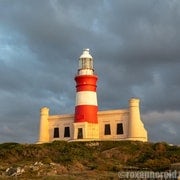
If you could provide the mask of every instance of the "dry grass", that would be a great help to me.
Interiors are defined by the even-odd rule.
[[[147,168],[151,170],[163,171],[168,169],[171,163],[180,162],[180,147],[174,146],[170,146],[165,143],[148,143],[125,141],[112,141],[98,142],[96,146],[88,146],[88,144],[84,142],[73,142],[69,143],[62,141],[56,141],[52,143],[40,144],[26,144],[8,143],[0,144],[0,175],[5,179],[4,173],[7,168],[11,166],[15,168],[20,167],[25,169],[25,172],[19,177],[23,178],[57,179],[78,179],[101,179],[118,179],[117,172],[128,167]],[[33,164],[36,162],[42,162],[42,165],[36,166]]]

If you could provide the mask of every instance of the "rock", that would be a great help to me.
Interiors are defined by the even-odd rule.
[[[37,166],[43,166],[43,163],[41,162],[35,162],[34,165]]]
[[[18,176],[25,172],[25,170],[23,168],[19,167],[15,168],[11,167],[6,169],[6,173],[4,173],[8,176]]]
[[[50,166],[55,166],[56,164],[52,162],[51,161]]]
[[[28,167],[33,171],[38,171],[39,169],[39,167],[37,166],[32,165]]]

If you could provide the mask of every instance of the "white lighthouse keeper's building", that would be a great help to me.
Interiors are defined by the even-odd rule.
[[[129,101],[129,107],[126,109],[120,109],[112,110],[98,111],[98,105],[96,89],[97,85],[98,76],[94,74],[93,59],[89,52],[89,49],[85,49],[79,59],[79,68],[75,77],[76,87],[76,95],[75,112],[71,114],[49,115],[49,108],[45,107],[41,108],[40,115],[40,119],[39,138],[38,143],[51,142],[55,140],[75,141],[112,140],[130,140],[147,141],[147,132],[141,120],[139,104],[140,100],[136,98],[131,98]]]

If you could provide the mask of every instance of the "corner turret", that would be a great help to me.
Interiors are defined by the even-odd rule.
[[[48,120],[49,114],[49,108],[45,107],[43,107],[42,109],[41,107],[40,114],[40,121],[39,136],[39,140],[38,142],[39,144],[49,142],[49,124]]]
[[[147,133],[146,129],[145,129],[140,117],[140,109],[139,107],[140,99],[136,98],[131,98],[129,101],[129,134],[128,132],[129,136],[128,139],[131,140],[143,141],[147,141]]]

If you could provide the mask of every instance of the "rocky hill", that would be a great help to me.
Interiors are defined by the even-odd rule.
[[[165,143],[147,143],[132,141],[113,141],[91,142],[74,142],[54,141],[53,143],[39,144],[28,144],[8,143],[0,144],[0,178],[7,178],[17,176],[22,179],[29,179],[33,178],[40,179],[46,177],[46,179],[91,179],[95,178],[103,179],[118,178],[118,171],[137,170],[165,171],[169,169],[171,164],[174,163],[180,162],[180,147],[175,146],[171,146]]]

